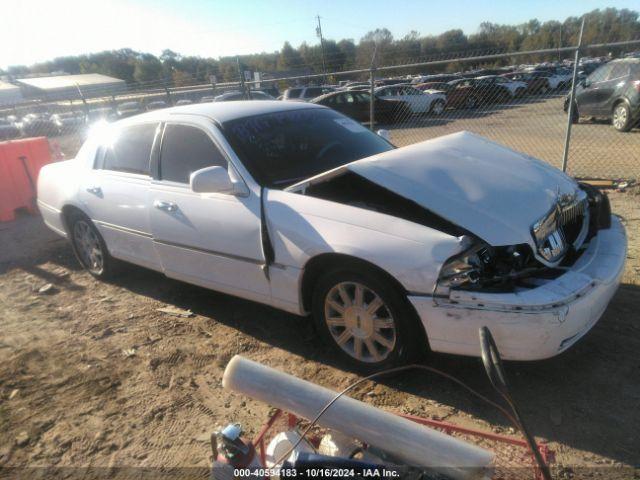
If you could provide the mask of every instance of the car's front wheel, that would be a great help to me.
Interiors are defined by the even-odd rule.
[[[405,296],[385,278],[374,270],[363,272],[347,269],[338,269],[327,273],[318,280],[313,296],[313,314],[317,329],[324,339],[345,362],[360,370],[375,371],[407,362],[415,358],[420,349],[420,339],[425,352],[428,348],[424,336],[420,330],[416,315]]]
[[[621,132],[625,132],[630,130],[632,126],[631,121],[631,111],[626,103],[623,102],[616,105],[613,110],[612,117],[612,124],[615,129]]]
[[[117,269],[117,261],[111,257],[106,247],[104,240],[91,220],[83,214],[77,213],[72,215],[69,220],[70,237],[73,249],[76,256],[83,267],[93,276],[102,279],[110,277]]]

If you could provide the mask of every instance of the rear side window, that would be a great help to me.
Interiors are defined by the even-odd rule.
[[[122,172],[150,175],[150,157],[154,139],[157,128],[157,124],[153,124],[145,124],[126,127],[119,131],[113,144],[106,147],[102,169]]]
[[[286,98],[299,98],[302,91],[301,89],[290,89],[287,91]]]
[[[629,73],[629,68],[627,64],[623,63],[616,63],[609,74],[608,79],[611,80],[617,79],[628,75]]]
[[[307,89],[305,93],[305,98],[314,98],[325,93],[322,88],[318,87],[312,87]]]
[[[180,183],[189,183],[189,178],[192,173],[203,168],[214,166],[221,166],[227,169],[227,162],[224,156],[204,131],[195,127],[183,125],[170,125],[166,126],[162,142],[160,165],[160,179]]]

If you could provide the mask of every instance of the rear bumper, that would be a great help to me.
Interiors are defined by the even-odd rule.
[[[461,355],[480,356],[478,329],[485,325],[491,330],[501,354],[507,360],[538,360],[552,357],[567,349],[589,331],[602,315],[620,283],[626,256],[627,241],[624,229],[618,217],[612,217],[611,228],[599,231],[580,258],[565,274],[539,287],[514,293],[500,294],[453,291],[448,299],[434,301],[431,297],[410,295],[409,299],[416,309],[426,330],[431,350]]]

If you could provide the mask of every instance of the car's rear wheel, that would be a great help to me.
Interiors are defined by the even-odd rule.
[[[632,126],[631,117],[631,112],[627,104],[622,102],[614,106],[612,117],[612,124],[615,129],[621,132],[625,132],[630,130]]]
[[[420,349],[420,339],[424,339],[415,313],[402,293],[374,270],[363,272],[347,269],[339,269],[327,273],[320,278],[313,293],[312,305],[315,324],[322,337],[344,361],[353,367],[365,371],[375,371],[404,363],[415,358]],[[427,350],[427,343],[423,341],[422,349]]]
[[[430,113],[434,115],[440,115],[444,112],[445,108],[445,102],[446,101],[438,99],[440,100],[435,100],[432,104],[430,108]]]
[[[111,257],[106,247],[104,240],[91,220],[83,214],[77,213],[73,213],[69,219],[70,235],[72,246],[75,254],[81,264],[89,273],[95,277],[103,279],[111,276],[117,271],[117,261]]]

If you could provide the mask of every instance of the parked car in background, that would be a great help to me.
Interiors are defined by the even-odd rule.
[[[537,67],[532,71],[548,75],[547,76],[550,88],[554,90],[559,90],[564,89],[570,86],[573,78],[573,71],[566,68],[556,67]]]
[[[370,84],[369,82],[350,81],[341,86],[345,89],[354,88],[360,89],[365,88],[369,88]]]
[[[357,83],[350,85],[344,89],[351,91],[354,90],[370,90],[370,83],[360,82],[362,83]]]
[[[311,87],[293,87],[288,89],[284,92],[282,100],[287,101],[296,101],[307,102],[314,98],[324,94],[329,93],[336,89],[332,87],[322,86],[313,86]]]
[[[215,97],[216,96],[207,95],[200,97],[199,103],[206,103],[213,102]]]
[[[495,85],[501,86],[509,92],[511,98],[523,96],[527,89],[527,82],[512,80],[499,75],[487,75],[485,76],[481,76],[476,78],[479,88],[488,87]]]
[[[596,117],[609,119],[616,130],[625,132],[637,125],[640,120],[640,59],[632,58],[625,58],[612,61],[601,66],[592,73],[576,87],[573,114],[573,121],[577,122],[580,117]],[[564,108],[566,112],[568,109],[570,96],[566,96]]]
[[[445,83],[463,78],[462,76],[455,74],[434,74],[430,75],[423,75],[415,77],[411,80],[411,84],[415,85],[433,82],[445,82]]]
[[[118,105],[116,110],[117,118],[121,119],[125,118],[142,113],[144,111],[142,107],[139,102],[135,101],[128,102],[124,102]]]
[[[175,104],[175,106],[182,106],[189,105],[193,103],[193,101],[189,99],[179,99]]]
[[[11,140],[20,137],[21,133],[20,128],[16,124],[16,123],[6,118],[0,118],[0,141]]]
[[[490,82],[482,82],[473,78],[466,78],[461,80],[457,80],[449,83],[450,87],[446,92],[447,98],[447,107],[452,108],[458,108],[473,109],[485,105],[497,103],[511,99],[511,93],[505,86],[500,83]]]
[[[446,82],[428,82],[424,83],[413,85],[416,89],[423,91],[430,90],[437,90],[446,93],[451,87],[450,83]]]
[[[429,113],[435,115],[439,115],[443,113],[448,99],[444,93],[437,91],[421,91],[410,85],[406,84],[404,85],[397,85],[381,87],[377,87],[374,91],[376,96],[384,100],[399,100],[406,103],[412,114],[424,114]]]
[[[168,108],[169,106],[167,102],[163,100],[157,100],[155,101],[149,102],[146,106],[146,110],[149,111],[157,110],[159,109]]]
[[[52,119],[50,113],[32,113],[24,116],[21,121],[20,126],[23,136],[27,137],[44,136],[55,136],[61,134],[58,126]]]
[[[524,82],[527,85],[525,93],[530,94],[545,94],[552,90],[549,78],[552,75],[547,72],[535,71],[526,72],[513,72],[501,75],[504,77],[512,81]]]
[[[596,324],[619,285],[626,258],[626,235],[619,217],[611,215],[607,198],[594,187],[583,185],[548,164],[468,132],[459,132],[398,149],[359,123],[323,106],[293,102],[245,101],[194,105],[150,112],[110,125],[87,140],[73,160],[45,164],[38,177],[37,200],[45,225],[68,239],[82,266],[98,279],[117,274],[118,259],[161,272],[169,277],[305,316],[311,313],[321,339],[329,343],[340,358],[359,368],[376,370],[411,361],[425,351],[479,356],[478,328],[490,327],[502,358],[513,360],[536,360],[552,357],[570,348]]]
[[[375,80],[375,86],[385,86],[392,85],[403,84],[407,83],[407,80],[403,78],[390,78],[386,79],[381,79]],[[370,85],[368,82],[364,84],[368,87]]]
[[[55,114],[51,116],[51,119],[57,127],[59,134],[63,134],[76,132],[79,129],[87,125],[88,121],[88,117],[84,112],[67,112]]]
[[[334,92],[317,97],[310,102],[329,107],[349,117],[362,122],[370,122],[370,109],[371,97],[369,92],[365,91],[342,91]],[[411,113],[409,108],[404,101],[389,99],[383,99],[374,96],[374,120],[378,122],[393,123],[408,117]]]
[[[216,102],[230,101],[251,100],[275,100],[275,98],[268,94],[261,91],[253,90],[248,94],[246,94],[239,91],[230,91],[220,95],[214,97],[213,101]]]

